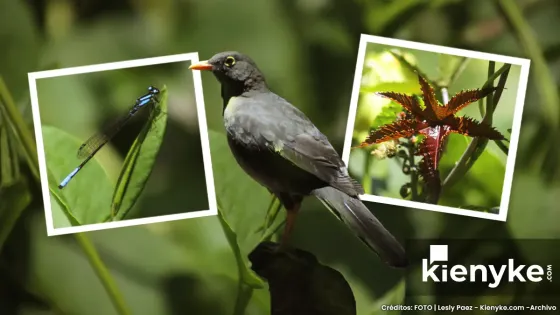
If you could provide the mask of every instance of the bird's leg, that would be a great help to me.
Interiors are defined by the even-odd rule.
[[[284,228],[283,234],[281,240],[279,249],[284,250],[289,247],[289,242],[291,234],[292,233],[295,222],[301,203],[297,202],[298,203],[294,203],[292,207],[288,208],[286,207],[287,212],[286,221]]]

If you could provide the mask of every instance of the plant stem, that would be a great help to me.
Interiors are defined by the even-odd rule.
[[[271,212],[275,203],[277,199],[275,195],[273,194],[271,194],[272,197],[269,204],[265,217],[263,227],[262,225],[263,235],[266,230],[266,229],[269,225],[270,215],[271,217]]]
[[[20,180],[13,184],[0,190],[0,211],[3,215],[0,224],[0,255],[2,252],[3,246],[8,238],[21,214],[27,207],[31,203],[32,197],[27,184]]]
[[[265,241],[270,241],[272,238],[279,230],[283,225],[285,225],[286,220],[285,219],[279,223],[276,227],[269,229],[269,232],[265,233],[261,238],[259,242],[260,243],[264,242]]]
[[[452,185],[459,179],[465,175],[484,150],[488,142],[487,138],[476,137],[471,141],[457,163],[445,179],[442,186],[442,191],[446,188]],[[496,73],[500,73],[500,79],[498,84],[498,88],[493,97],[486,97],[486,103],[487,101],[483,122],[490,124],[492,123],[492,117],[501,96],[501,92],[506,83],[511,65],[506,64],[501,67],[497,72],[493,72],[495,68],[495,62],[489,62],[488,79],[486,83],[482,86],[485,87],[493,83],[496,77]]]
[[[361,182],[365,194],[370,194],[372,193],[372,189],[371,185],[372,181],[370,176],[369,175],[371,160],[371,151],[369,150],[364,150],[364,151],[366,155],[364,161],[364,170],[362,180],[362,184]]]
[[[451,85],[458,77],[463,71],[468,63],[469,59],[466,57],[462,57],[462,58],[459,64],[455,69],[452,75],[447,83],[447,85]]]
[[[101,282],[109,296],[118,314],[123,315],[131,314],[125,302],[123,297],[111,275],[99,256],[95,248],[89,238],[88,239],[84,233],[76,233],[74,236],[97,276]]]
[[[417,188],[418,184],[418,174],[416,170],[415,161],[414,159],[415,155],[415,146],[411,139],[409,139],[408,142],[407,146],[408,152],[408,160],[410,169],[411,181],[411,197],[412,201],[418,201],[418,192]]]
[[[244,315],[245,313],[246,308],[251,298],[253,293],[253,289],[249,286],[243,283],[243,281],[238,281],[238,292],[234,309],[234,315]]]
[[[493,108],[490,103],[491,98],[487,97],[489,98],[486,98],[486,108],[484,105],[483,99],[479,100],[478,102],[479,106],[479,110],[483,119],[485,119],[489,116],[491,117],[492,115],[486,115],[487,111],[487,108]],[[495,72],[495,62],[493,61],[489,61],[488,70],[488,79],[492,78],[492,77]],[[489,81],[493,83],[493,81],[487,80],[485,84],[486,85]]]
[[[506,0],[499,0],[498,3],[503,15],[507,22],[511,25],[526,53],[531,60],[535,73],[534,79],[537,81],[536,87],[541,91],[539,93],[543,100],[543,119],[556,130],[560,125],[560,99],[554,79],[551,72],[548,67],[546,60],[535,35],[533,31],[524,18],[522,13],[516,1]]]
[[[40,182],[40,175],[38,167],[38,156],[35,142],[31,132],[25,123],[23,118],[16,106],[12,96],[0,75],[0,110],[5,118],[4,120],[8,126],[14,130],[14,133],[20,144],[24,155],[30,170],[35,179]],[[105,288],[109,296],[113,302],[119,314],[123,315],[130,314],[119,291],[118,290],[106,267],[103,263],[91,242],[84,233],[77,233],[73,234]],[[14,225],[19,218],[22,212],[21,210],[17,215],[12,218]]]
[[[17,108],[13,99],[2,77],[0,75],[0,109],[3,113],[3,115],[8,118],[4,120],[9,127],[13,128],[22,148],[29,167],[33,175],[37,181],[40,181],[37,153],[35,142],[22,116]],[[1,106],[2,103],[5,106]]]
[[[494,140],[494,141],[497,145],[504,153],[504,154],[508,155],[509,149],[503,142],[504,141],[498,140]]]
[[[495,109],[494,106],[493,97],[486,97],[486,102],[485,115],[481,116],[483,117],[483,122],[487,122],[490,126],[492,123],[493,117],[493,113]],[[488,70],[488,76],[490,79],[495,72],[495,61],[489,61]],[[493,82],[491,85],[493,86]]]
[[[468,161],[471,157],[476,149],[478,145],[480,138],[474,138],[469,144],[466,149],[463,153],[459,160],[443,182],[442,191],[453,184],[467,172],[466,166]]]
[[[283,206],[276,196],[273,195],[272,203],[269,206],[269,211],[271,214],[267,217],[267,221],[265,222],[263,232],[259,243],[270,240],[275,233],[282,224],[282,223],[276,227],[272,229],[271,228],[276,220],[277,217]]]

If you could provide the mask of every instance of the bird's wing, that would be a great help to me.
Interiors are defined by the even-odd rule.
[[[314,175],[328,184],[344,192],[349,195],[354,196],[363,193],[363,189],[360,184],[350,177],[343,161],[328,140],[304,114],[286,101],[280,98],[274,105],[282,118],[276,120],[278,132],[273,140],[275,151],[295,165],[304,170]]]
[[[290,141],[283,141],[281,150],[279,150],[280,155],[302,169],[312,174],[334,187],[352,196],[363,193],[363,190],[359,184],[349,176],[346,167],[343,162],[327,140],[304,133],[296,136]]]

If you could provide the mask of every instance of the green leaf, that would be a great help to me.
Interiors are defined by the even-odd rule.
[[[0,253],[2,252],[2,248],[13,228],[22,211],[30,204],[32,198],[26,183],[22,181],[19,181],[13,185],[3,188],[0,191]]]
[[[126,157],[114,191],[113,200],[111,208],[112,215],[116,221],[123,219],[134,205],[143,190],[152,170],[154,165],[165,134],[167,119],[167,90],[165,86],[161,90],[161,96],[159,104],[155,106],[154,110],[148,121],[134,142]]]
[[[397,114],[403,111],[403,107],[395,102],[390,102],[388,105],[384,106],[379,114],[375,118],[371,125],[371,129],[375,129],[381,126],[395,122],[397,118]]]
[[[453,185],[445,186],[439,203],[437,204],[455,207],[467,205],[475,205],[490,208],[500,203],[505,173],[505,163],[492,151],[488,150],[484,150],[469,170]],[[461,135],[451,134],[448,141],[445,151],[440,162],[440,170],[441,178],[446,178],[456,164],[461,158],[469,145],[465,140],[470,138]]]
[[[65,212],[69,221],[78,224],[89,224],[102,222],[109,216],[113,188],[107,175],[95,157],[87,163],[84,167],[64,189],[58,189],[58,183],[83,161],[77,158],[77,150],[82,142],[74,137],[52,126],[43,126],[42,130],[48,173],[49,186],[51,197],[55,198]],[[54,228],[67,226],[67,220],[54,221]]]
[[[171,291],[179,293],[178,299],[194,314],[226,314],[226,309],[231,306],[235,290],[235,270],[231,270],[233,259],[228,259],[231,255],[219,231],[219,224],[208,224],[212,217],[125,228],[104,230],[86,234],[98,248],[101,257],[123,293],[132,314],[171,314],[169,295]],[[102,284],[84,255],[78,248],[72,236],[47,237],[44,216],[39,209],[34,209],[28,224],[30,242],[28,271],[35,276],[23,279],[26,291],[41,292],[41,297],[58,310],[57,314],[104,315],[117,314]],[[185,235],[170,234],[175,228],[180,229]],[[225,299],[219,303],[214,303],[219,299]],[[165,227],[161,231],[156,227]],[[199,228],[201,220],[203,228]],[[177,305],[175,300],[171,305]]]
[[[81,225],[77,219],[74,216],[68,209],[63,200],[60,199],[57,191],[51,191],[50,193],[51,209],[51,213],[53,218],[54,226],[58,228],[64,227],[77,226]]]
[[[240,272],[241,280],[248,285],[258,288],[262,286],[262,282],[254,272],[249,268],[248,254],[259,244],[262,232],[262,227],[270,202],[271,196],[266,189],[253,180],[240,168],[232,155],[224,135],[209,129],[209,134],[213,168],[214,174],[218,174],[215,185],[220,218],[223,220],[224,230],[240,265],[244,270]]]

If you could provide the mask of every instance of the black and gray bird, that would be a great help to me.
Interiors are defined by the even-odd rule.
[[[408,263],[402,246],[357,197],[364,192],[362,186],[349,176],[346,166],[328,140],[303,113],[287,101],[270,90],[262,73],[250,58],[237,52],[223,52],[215,55],[210,59],[191,65],[190,70],[211,70],[221,84],[221,94],[223,101],[223,113],[228,142],[233,155],[239,164],[251,177],[277,196],[287,211],[287,218],[281,245],[286,245],[293,228],[296,215],[305,196],[314,195],[320,200],[360,238],[388,264],[395,267],[404,267]]]

